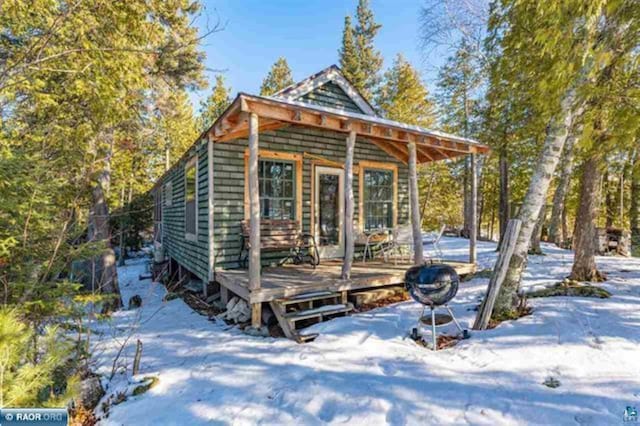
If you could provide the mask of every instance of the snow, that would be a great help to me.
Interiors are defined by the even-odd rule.
[[[145,302],[140,310],[116,312],[110,323],[104,324],[96,358],[100,372],[109,376],[117,346],[111,337],[126,338],[133,323],[138,325],[122,355],[130,364],[138,338],[144,343],[140,374],[134,380],[155,375],[159,384],[140,396],[129,396],[126,401],[112,407],[103,424],[124,425],[168,424],[191,425],[211,423],[228,424],[368,424],[620,424],[626,406],[640,406],[640,259],[600,257],[597,264],[610,276],[603,286],[614,294],[610,299],[558,298],[532,299],[533,315],[503,324],[492,330],[477,332],[451,349],[433,352],[406,338],[423,308],[412,300],[319,324],[304,331],[321,333],[314,342],[300,345],[285,339],[252,337],[220,322],[212,322],[192,311],[180,298],[163,303],[164,287],[137,279],[146,266],[143,259],[132,260],[118,271],[125,304],[133,294],[140,294]],[[523,285],[531,287],[554,283],[570,272],[572,253],[542,244],[547,255],[531,257]],[[463,284],[451,307],[464,327],[472,324],[475,314],[471,309],[478,303],[489,279],[475,279]],[[467,259],[467,240],[444,237],[442,247],[446,258]],[[496,257],[495,243],[479,242],[479,264],[490,268]],[[132,380],[119,373],[110,384],[109,394],[130,389]],[[555,390],[541,384],[550,376],[561,382]]]

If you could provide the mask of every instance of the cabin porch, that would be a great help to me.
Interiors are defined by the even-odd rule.
[[[208,132],[209,138],[219,144],[246,137],[247,147],[244,156],[244,219],[247,224],[242,236],[247,248],[246,270],[215,270],[215,281],[221,284],[221,295],[224,302],[228,289],[251,304],[251,326],[255,329],[262,327],[262,303],[269,302],[286,335],[291,323],[302,319],[300,314],[286,310],[290,298],[299,295],[294,304],[301,304],[300,298],[310,303],[308,294],[316,291],[329,292],[331,298],[341,298],[340,303],[326,305],[346,314],[352,307],[347,301],[347,291],[402,284],[409,264],[358,262],[355,257],[356,232],[366,233],[372,229],[398,229],[398,195],[396,166],[391,169],[393,185],[389,191],[387,179],[378,178],[367,187],[381,195],[368,203],[376,203],[366,216],[364,207],[356,206],[354,183],[357,138],[359,145],[373,144],[393,159],[407,165],[409,215],[404,221],[410,228],[413,265],[425,263],[418,188],[418,164],[463,156],[470,156],[471,176],[475,177],[475,156],[488,151],[488,147],[473,141],[381,118],[373,114],[363,114],[309,105],[292,100],[258,97],[241,94],[219,118]],[[310,181],[302,182],[304,155],[262,151],[262,155],[289,158],[295,166],[288,178],[296,176],[297,183],[282,188],[267,198],[262,193],[275,181],[273,175],[265,176],[265,167],[260,167],[260,133],[293,125],[321,129],[336,135],[342,132],[344,143],[337,162],[314,156],[321,170]],[[286,220],[296,220],[299,227],[303,221],[303,187],[306,183],[311,186],[311,233],[316,241],[311,245],[319,249],[319,257],[342,259],[335,261],[323,261],[318,268],[288,265],[275,268],[262,268],[261,248],[269,249],[285,240],[291,245],[290,231],[279,230],[274,234],[272,226],[262,220],[282,219],[284,211]],[[475,208],[471,212],[470,264],[475,264]],[[476,206],[476,178],[471,178],[471,205]],[[327,225],[326,240],[323,244],[319,238],[323,225]],[[209,251],[212,272],[215,268],[213,250]],[[363,176],[358,177],[359,188],[365,189]],[[317,183],[323,175],[327,178],[323,186]],[[331,206],[323,216],[320,206]],[[358,164],[366,166],[367,160],[361,157]],[[384,169],[384,165],[376,164],[373,168]],[[363,197],[358,197],[358,202],[363,205]],[[322,189],[328,191],[323,199]]]
[[[404,283],[404,273],[414,264],[400,261],[396,263],[379,260],[372,260],[365,263],[361,261],[353,261],[350,278],[345,280],[341,278],[341,274],[343,261],[338,259],[324,260],[314,269],[308,264],[299,265],[287,264],[276,267],[268,267],[261,269],[260,288],[249,291],[249,271],[245,269],[218,270],[215,274],[216,281],[220,284],[223,291],[230,291],[252,304],[260,303],[312,293],[325,291],[334,292],[345,292],[396,285]],[[476,272],[476,264],[457,261],[446,260],[442,263],[450,264],[461,276]]]

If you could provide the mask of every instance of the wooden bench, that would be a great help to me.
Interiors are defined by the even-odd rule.
[[[280,260],[279,264],[283,264],[289,260],[296,264],[301,264],[307,262],[312,265],[314,269],[320,262],[319,255],[316,246],[315,240],[312,235],[300,232],[299,223],[294,220],[269,220],[265,219],[260,221],[260,245],[261,251],[268,252],[288,252],[287,256]],[[239,262],[240,266],[246,268],[247,266],[248,253],[250,248],[250,220],[243,220],[241,223],[241,229],[242,245],[239,256]]]

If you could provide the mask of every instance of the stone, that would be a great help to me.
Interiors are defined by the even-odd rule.
[[[215,300],[212,304],[213,307],[221,311],[225,309],[227,305],[220,300]]]
[[[251,310],[247,302],[237,297],[233,297],[226,305],[226,311],[218,317],[218,318],[237,323],[241,323],[246,322],[251,318]]]
[[[90,376],[80,382],[80,390],[78,400],[78,404],[84,408],[91,410],[96,407],[102,397],[104,396],[105,392],[102,386],[99,376]]]
[[[550,376],[549,378],[548,376],[542,384],[550,388],[556,388],[560,386],[561,384],[559,380],[555,378]]]
[[[143,383],[133,388],[132,394],[133,396],[137,396],[142,394],[146,392],[153,387],[160,381],[157,377],[146,377],[143,379]]]
[[[270,335],[269,330],[266,326],[262,326],[258,328],[252,327],[253,326],[249,326],[244,328],[243,332],[248,335],[256,337],[269,337]]]
[[[133,295],[129,300],[128,305],[128,309],[134,309],[138,308],[142,306],[142,300],[140,296],[138,295]]]
[[[180,297],[178,293],[170,292],[169,292],[163,297],[163,301],[167,302],[178,298]]]

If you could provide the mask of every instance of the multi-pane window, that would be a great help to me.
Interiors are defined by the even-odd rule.
[[[393,171],[389,170],[371,169],[365,169],[363,178],[364,180],[364,198],[363,202],[364,212],[364,227],[365,231],[369,231],[381,229],[388,229],[393,227],[393,214],[394,192]]]
[[[274,160],[259,160],[259,177],[261,217],[267,219],[295,219],[295,166],[293,162]]]
[[[185,166],[185,232],[188,237],[195,237],[197,230],[197,161],[195,157]]]

